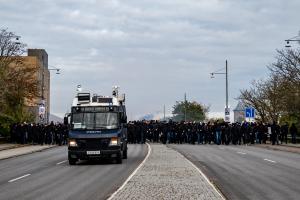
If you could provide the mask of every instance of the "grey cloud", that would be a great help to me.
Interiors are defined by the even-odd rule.
[[[300,2],[296,0],[286,1],[281,0],[275,1],[209,0],[133,0],[129,1],[113,0],[90,0],[86,1],[76,0],[60,0],[4,1],[0,0],[0,21],[2,25],[22,36],[22,41],[26,42],[30,48],[45,48],[49,55],[50,64],[62,67],[62,73],[59,77],[52,75],[52,113],[63,113],[70,105],[77,83],[82,84],[85,88],[101,92],[105,94],[110,94],[111,86],[118,83],[127,94],[128,111],[134,116],[139,116],[162,109],[162,105],[166,104],[169,111],[176,100],[183,99],[183,93],[187,92],[189,97],[206,104],[211,104],[212,112],[222,112],[224,107],[224,77],[219,76],[212,80],[209,73],[225,65],[225,59],[229,59],[230,79],[230,102],[233,106],[237,102],[233,99],[238,95],[240,88],[247,88],[251,79],[267,77],[266,65],[272,62],[276,48],[282,48],[284,44],[283,40],[298,33],[299,29],[298,23]]]

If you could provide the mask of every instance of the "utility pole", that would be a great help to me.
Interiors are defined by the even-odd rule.
[[[165,104],[164,107],[164,122],[166,120],[165,115]]]
[[[42,92],[41,96],[41,100],[39,104],[39,109],[38,113],[39,117],[39,123],[44,124],[45,122],[45,114],[46,108],[45,104],[46,104],[44,96],[44,92],[45,86],[44,84],[45,80],[44,82],[45,70],[44,72],[45,66],[42,66],[42,83],[41,87]]]
[[[225,69],[223,68],[214,72],[210,73],[211,74],[211,78],[214,78],[214,75],[218,74],[222,74],[225,75],[226,79],[226,98],[225,113],[225,121],[228,122],[230,121],[230,112],[228,104],[228,62],[226,59],[225,73],[223,72],[219,72]]]
[[[187,117],[187,112],[186,103],[187,105],[186,92],[184,95],[184,106],[185,110],[184,117],[186,123]]]
[[[226,108],[228,111],[228,63],[226,59]]]

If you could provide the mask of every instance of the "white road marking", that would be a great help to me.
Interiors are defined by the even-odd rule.
[[[55,165],[59,165],[68,161],[66,160],[59,162]]]
[[[263,160],[273,163],[277,163],[277,162],[272,160],[266,159]]]
[[[221,198],[225,200],[225,198],[221,193],[216,187],[216,186],[212,184],[212,183],[204,173],[192,162],[186,158],[182,155],[196,170],[200,173],[212,188],[216,191]]]
[[[246,155],[248,153],[240,152],[236,152],[239,154]]]
[[[32,174],[26,174],[22,176],[8,181],[10,183],[11,183],[20,179],[30,176]]]
[[[151,148],[149,144],[147,143],[146,143],[148,147],[148,153],[144,160],[143,161],[135,170],[127,179],[120,188],[111,195],[107,200],[110,200],[114,198],[118,192],[124,188],[125,186],[130,180],[137,172],[144,164],[150,155],[151,153]]]

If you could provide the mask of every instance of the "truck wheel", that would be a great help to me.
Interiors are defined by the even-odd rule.
[[[127,149],[123,151],[123,159],[127,159]]]
[[[119,154],[117,158],[116,159],[117,164],[122,164],[122,154]]]
[[[69,165],[75,165],[77,161],[76,159],[69,159]]]

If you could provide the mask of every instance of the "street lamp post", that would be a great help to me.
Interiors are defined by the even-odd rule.
[[[14,43],[13,41],[11,42],[17,45],[19,45],[22,43],[19,41],[20,39],[22,37],[17,35],[11,34],[7,35],[1,35],[1,37],[8,38],[9,40],[13,38],[15,39]]]
[[[48,65],[48,66],[52,67],[47,69],[50,71],[51,71],[55,70],[56,72],[56,74],[60,74],[60,68],[58,68],[54,66]],[[43,70],[43,81],[42,86],[43,84],[42,93],[42,98],[44,98],[44,68]]]
[[[54,70],[56,71],[56,74],[60,74],[60,68],[58,68],[54,66],[48,65],[52,68],[48,68],[48,70],[51,70],[49,71]]]
[[[20,40],[21,36],[15,35],[11,37],[14,38],[15,38],[16,41],[14,42],[16,45],[20,45],[21,44],[19,40]]]
[[[44,100],[44,86],[45,88],[44,83],[44,69],[43,67],[42,80],[42,100]],[[48,65],[48,66],[52,67],[47,69],[50,71],[55,70],[56,72],[56,74],[60,74],[60,68],[59,68],[52,66]]]
[[[43,123],[44,123],[44,117],[46,110],[46,103],[44,93],[45,93],[44,89],[45,91],[45,76],[44,78],[45,74],[45,69],[43,66],[42,79],[42,99],[40,104],[39,109],[40,122]],[[48,65],[48,66],[52,67],[47,69],[50,71],[56,70],[56,74],[60,74],[60,68],[58,68],[54,66]],[[49,99],[48,100],[49,102]]]
[[[226,79],[225,78],[226,84],[226,100],[225,115],[225,121],[229,122],[230,120],[230,114],[228,102],[228,61],[226,60],[225,72],[219,72],[224,70],[224,68],[221,69],[211,73],[211,78],[214,78],[214,75],[217,74],[221,74],[225,75]]]
[[[286,46],[284,47],[290,48],[291,47],[290,42],[299,42],[300,44],[300,36],[295,36],[293,37],[284,41],[286,41]]]
[[[226,107],[228,110],[228,63],[226,59],[226,73],[225,71],[226,77]]]
[[[165,116],[166,111],[165,104],[163,108],[164,108],[163,112],[164,110],[164,115],[163,118],[165,122],[166,119],[166,114]]]
[[[187,107],[186,109],[187,105],[187,103],[186,92],[184,95],[184,110],[185,108],[184,113],[184,120],[186,123],[187,119]]]

